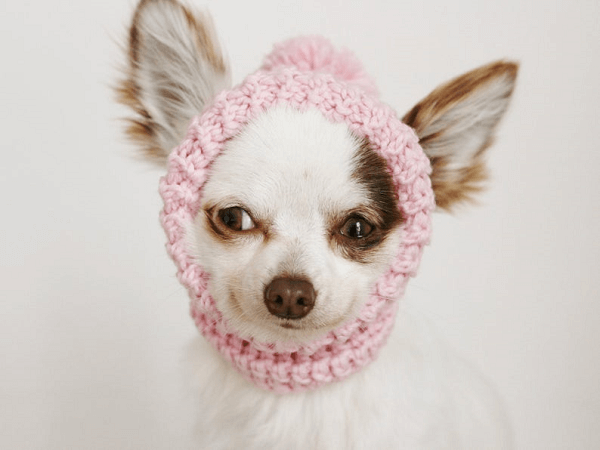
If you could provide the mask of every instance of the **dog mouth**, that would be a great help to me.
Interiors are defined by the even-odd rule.
[[[335,328],[341,325],[344,321],[348,319],[348,315],[325,323],[320,323],[316,324],[310,322],[294,320],[287,320],[285,319],[281,320],[276,324],[278,328],[282,328],[288,330],[294,330],[300,332],[325,332]]]
[[[265,326],[265,322],[270,322],[271,328],[274,324],[277,328],[295,331],[300,331],[311,330],[307,323],[298,323],[301,321],[296,320],[277,318],[269,314],[267,318],[262,317],[262,320],[258,320]],[[254,322],[255,319],[246,313],[240,303],[238,296],[232,292],[229,297],[229,302],[237,313],[238,316],[245,317],[247,321]],[[313,331],[317,331],[319,327],[315,327]]]
[[[258,336],[262,336],[266,332],[270,339],[279,339],[290,340],[296,342],[303,342],[320,336],[336,328],[352,317],[351,311],[352,307],[348,306],[347,310],[342,314],[328,320],[321,317],[315,317],[314,311],[306,317],[299,319],[290,319],[277,317],[260,308],[260,313],[255,310],[247,311],[243,306],[239,293],[235,292],[230,292],[228,298],[228,302],[235,318],[234,323],[234,327],[245,335],[252,336],[256,333]]]

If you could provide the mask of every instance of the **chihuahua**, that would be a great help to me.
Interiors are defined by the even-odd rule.
[[[150,159],[169,166],[160,188],[166,206],[161,218],[169,240],[167,247],[192,298],[192,316],[204,337],[193,344],[189,357],[197,390],[197,448],[214,449],[511,449],[511,434],[498,397],[481,376],[439,343],[433,331],[398,306],[407,280],[415,274],[422,249],[429,237],[430,213],[434,208],[449,211],[456,205],[471,200],[486,179],[485,152],[513,93],[517,72],[516,63],[500,61],[475,69],[437,88],[399,120],[390,108],[377,102],[375,85],[350,52],[335,50],[323,37],[297,38],[276,46],[259,71],[237,87],[231,87],[229,71],[209,18],[174,0],[143,0],[137,5],[129,32],[127,70],[117,89],[119,101],[134,110],[127,132]]]

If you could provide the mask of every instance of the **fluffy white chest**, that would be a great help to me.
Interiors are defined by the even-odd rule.
[[[410,449],[511,449],[510,434],[500,406],[493,392],[476,372],[442,348],[436,338],[418,322],[401,312],[394,332],[376,362],[342,382],[334,383],[309,392],[281,395],[259,389],[244,379],[200,338],[190,350],[189,363],[193,368],[193,378],[199,392],[192,397],[198,406],[197,448],[216,449]]]

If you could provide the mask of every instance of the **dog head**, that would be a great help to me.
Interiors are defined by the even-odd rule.
[[[385,272],[403,238],[401,207],[392,179],[392,169],[364,137],[353,134],[347,124],[330,122],[321,112],[279,106],[258,114],[230,138],[210,168],[210,175],[203,186],[200,206],[187,231],[187,241],[195,258],[209,276],[209,290],[221,314],[240,335],[267,342],[278,341],[306,342],[357,316],[377,278]],[[119,88],[120,100],[137,111],[129,133],[154,157],[163,158],[180,140],[191,117],[202,110],[228,82],[229,75],[209,23],[173,0],[142,0],[136,11],[130,33],[130,61],[125,80]],[[468,73],[436,89],[402,119],[415,130],[432,165],[431,181],[439,208],[446,209],[471,198],[485,179],[484,150],[490,145],[494,129],[504,113],[513,90],[517,67],[514,63],[497,62]]]
[[[385,160],[368,147],[368,143],[353,136],[345,124],[332,124],[317,110],[302,112],[279,106],[266,112],[245,126],[242,132],[226,143],[224,150],[211,167],[210,176],[204,187],[201,208],[189,233],[198,262],[210,275],[210,291],[219,309],[237,331],[263,341],[310,339],[336,327],[356,314],[377,278],[386,268],[398,247],[400,215],[392,181]]]

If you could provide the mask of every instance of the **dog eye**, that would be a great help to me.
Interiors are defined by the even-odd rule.
[[[218,214],[219,218],[224,225],[228,228],[235,231],[244,231],[252,229],[256,226],[255,225],[250,216],[245,210],[239,207],[231,207],[220,210]]]
[[[372,225],[362,218],[356,217],[350,217],[344,224],[340,230],[340,233],[345,236],[352,239],[359,239],[367,237],[373,229]]]

